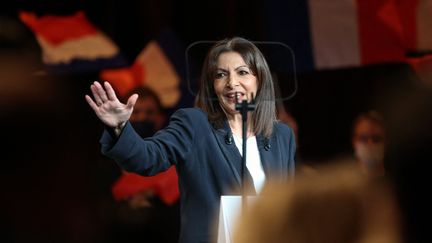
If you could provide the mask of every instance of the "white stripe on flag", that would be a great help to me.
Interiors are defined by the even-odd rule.
[[[174,66],[171,63],[169,59],[156,41],[150,41],[144,49],[138,56],[135,61],[138,62],[143,66],[144,70],[144,79],[142,82],[144,83],[156,92],[161,99],[161,102],[164,107],[172,107],[177,103],[180,98],[181,94],[178,87],[180,80],[179,76],[178,76]]]
[[[37,36],[37,40],[41,47],[43,54],[43,62],[46,64],[50,64],[54,65],[59,64],[68,64],[74,60],[79,59],[90,60],[88,61],[95,60],[101,58],[110,58],[118,54],[118,49],[113,42],[100,32],[98,34],[86,36],[79,38],[69,40],[62,43],[58,45],[53,45],[46,41],[43,36]]]
[[[356,0],[339,0],[331,1],[309,0],[309,5],[310,25],[315,65],[315,69],[337,68],[345,66],[355,66],[360,65],[361,61],[357,23]]]

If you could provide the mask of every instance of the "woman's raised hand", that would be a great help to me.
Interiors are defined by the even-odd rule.
[[[86,100],[90,106],[95,112],[101,121],[106,125],[115,129],[122,129],[124,125],[129,119],[132,113],[133,109],[138,97],[137,93],[133,95],[128,98],[127,104],[124,104],[119,101],[112,87],[108,82],[104,82],[102,86],[99,82],[95,81],[90,87],[94,98],[94,100],[88,95],[85,96]]]

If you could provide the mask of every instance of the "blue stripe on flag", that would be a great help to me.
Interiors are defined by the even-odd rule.
[[[69,63],[49,64],[45,64],[45,69],[48,73],[53,74],[63,74],[78,73],[95,72],[99,71],[103,69],[124,67],[129,66],[127,62],[121,54],[118,54],[114,56],[109,58],[99,58],[94,60],[84,59],[74,59]]]

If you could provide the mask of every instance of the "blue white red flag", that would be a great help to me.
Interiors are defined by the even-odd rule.
[[[54,73],[58,74],[87,72],[98,71],[104,68],[126,66],[127,62],[122,56],[118,48],[114,42],[91,23],[87,18],[84,12],[79,11],[72,15],[50,15],[38,16],[31,12],[21,11],[19,14],[21,21],[29,27],[34,34],[41,48],[42,54],[42,59],[48,73]]]
[[[427,50],[432,50],[432,0],[339,0],[325,1],[319,0],[297,1],[270,0],[266,2],[267,35],[269,39],[283,42],[292,47],[296,56],[297,67],[302,71],[349,67],[388,62],[403,62],[407,60],[407,52],[421,52]]]

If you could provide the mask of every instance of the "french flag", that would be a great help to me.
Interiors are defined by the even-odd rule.
[[[169,169],[156,175],[147,177],[136,174],[123,171],[121,177],[115,181],[111,188],[113,196],[116,201],[121,201],[126,200],[136,195],[147,192],[151,192],[155,194],[167,205],[172,205],[179,200],[180,194],[178,186],[178,177],[174,166],[171,166]]]
[[[192,106],[194,97],[188,90],[188,86],[186,80],[185,48],[182,43],[171,30],[166,30],[161,32],[158,36],[146,44],[136,58],[132,66],[121,68],[107,69],[100,71],[100,78],[105,81],[109,81],[113,86],[118,94],[121,96],[125,95],[129,90],[137,86],[146,86],[152,89],[158,95],[161,100],[162,106],[167,110],[168,114],[179,108]]]
[[[90,22],[83,11],[79,11],[72,15],[50,15],[38,16],[32,12],[20,11],[18,16],[24,24],[29,27],[34,34],[42,50],[42,58],[48,73],[60,74],[75,73],[99,71],[104,68],[126,66],[127,62],[122,56],[116,44]]]
[[[390,62],[406,62],[410,53],[430,52],[432,48],[432,1],[426,0],[336,0],[329,1],[315,0],[304,1],[300,0],[288,1],[278,0],[268,0],[265,4],[267,24],[267,35],[269,39],[283,42],[291,46],[295,53],[297,65],[300,71],[307,71],[325,69],[340,68]]]

